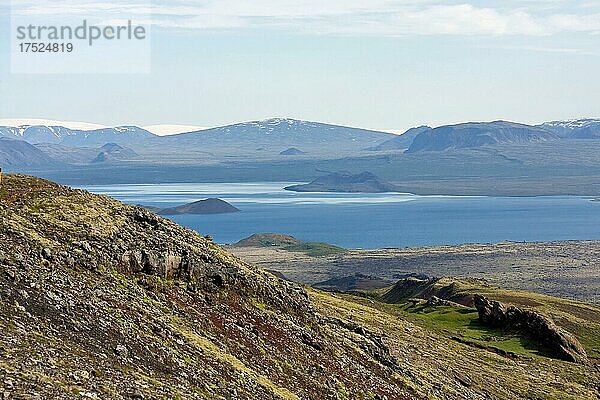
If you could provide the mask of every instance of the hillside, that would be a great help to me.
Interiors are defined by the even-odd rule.
[[[518,354],[509,357],[453,339],[437,328],[413,321],[390,305],[352,296],[338,296],[304,289],[240,261],[205,238],[141,208],[125,205],[109,198],[23,176],[6,175],[0,187],[0,313],[0,358],[4,393],[13,398],[137,398],[348,399],[503,398],[591,399],[597,397],[598,375],[593,366],[554,360],[527,350],[516,342]]]
[[[245,264],[201,236],[140,208],[125,205],[108,198],[66,188],[33,178],[9,175],[4,177],[0,191],[1,209],[0,242],[2,261],[0,280],[0,332],[3,381],[14,397],[36,395],[40,397],[167,398],[250,398],[279,399],[336,397],[338,393],[346,393],[353,398],[367,398],[377,394],[390,398],[409,399],[417,398],[391,363],[385,361],[385,347],[364,335],[357,335],[343,326],[311,312],[312,306],[301,288]]]

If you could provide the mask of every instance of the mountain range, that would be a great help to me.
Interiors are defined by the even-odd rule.
[[[58,126],[0,126],[0,137],[25,141],[31,144],[59,144],[71,147],[95,147],[110,143],[125,145],[159,144],[164,147],[177,146],[230,146],[234,148],[251,147],[247,149],[258,152],[267,148],[278,147],[280,153],[293,148],[322,146],[329,147],[333,145],[352,148],[356,153],[364,150],[377,151],[406,150],[410,152],[425,151],[442,151],[449,148],[473,148],[504,143],[524,143],[565,139],[600,139],[600,119],[548,122],[535,126],[502,121],[457,124],[433,128],[425,126],[410,129],[400,136],[391,133],[313,122],[279,118],[259,121],[248,122],[163,137],[155,135],[142,128],[131,126],[124,126],[91,130],[79,130]]]
[[[103,145],[110,142],[125,144],[137,143],[157,136],[141,128],[130,126],[126,126],[110,128],[105,128],[93,130],[79,130],[71,129],[60,126],[41,126],[0,127],[0,137],[12,139],[23,140],[33,144],[45,143],[50,144],[61,144],[74,147],[83,146],[94,146]]]
[[[31,173],[65,183],[148,183],[214,181],[229,182],[240,181],[309,182],[321,176],[319,170],[356,174],[367,171],[411,193],[428,194],[500,194],[504,195],[583,194],[597,196],[600,191],[599,161],[597,155],[600,150],[600,119],[549,122],[534,126],[504,121],[464,123],[433,128],[426,126],[410,129],[402,135],[300,120],[278,118],[237,124],[168,136],[157,136],[142,128],[130,126],[89,130],[80,130],[57,126],[34,126],[0,127],[0,138],[3,138],[1,166],[9,171]],[[108,151],[102,147],[108,145],[122,148]]]

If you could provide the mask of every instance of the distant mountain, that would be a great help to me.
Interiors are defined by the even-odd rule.
[[[0,167],[7,167],[11,166],[20,167],[45,167],[58,164],[46,154],[34,146],[24,141],[19,140],[0,138]]]
[[[216,148],[220,147],[254,149],[261,147],[302,147],[304,151],[313,153],[313,150],[331,152],[349,150],[359,151],[365,148],[373,146],[393,137],[394,135],[382,132],[292,119],[270,119],[262,121],[254,121],[165,137],[163,143],[186,144],[201,144],[206,147]]]
[[[67,136],[73,135],[77,132],[60,126],[21,126],[19,127],[0,127],[0,134],[2,137],[27,141],[29,144],[45,143],[56,144],[61,142]]]
[[[600,119],[581,119],[579,120],[547,122],[538,126],[556,134],[563,138],[578,139],[600,139]]]
[[[345,173],[332,173],[318,178],[308,184],[289,186],[284,190],[300,192],[332,192],[355,193],[376,193],[393,192],[398,191],[397,187],[389,183],[382,181],[373,174],[369,172],[362,172],[364,173],[354,175]]]
[[[550,132],[543,128],[503,121],[497,121],[489,123],[468,123],[456,125],[444,126],[423,132],[415,138],[407,153],[415,153],[425,151],[442,151],[450,149],[466,149],[498,144],[515,143],[521,144],[526,143],[544,142],[556,140],[560,138],[557,134]]]
[[[302,155],[306,154],[306,153],[296,148],[290,148],[288,149],[283,151],[279,153],[280,155],[289,156],[298,155]]]
[[[75,131],[75,134],[64,137],[60,144],[71,146],[100,146],[107,143],[114,143],[120,145],[128,145],[139,144],[145,140],[153,139],[157,138],[157,136],[141,128],[133,126],[121,126],[123,127],[108,128],[89,131]]]
[[[209,199],[203,200],[171,208],[163,209],[157,212],[162,215],[196,214],[219,214],[240,212],[239,209],[220,199],[210,198]]]
[[[59,144],[40,143],[33,145],[37,148],[48,155],[51,159],[68,164],[87,164],[99,154],[99,148],[95,147],[72,147]]]
[[[136,152],[129,148],[123,147],[115,143],[108,143],[100,148],[100,153],[90,162],[95,163],[100,163],[123,160],[129,160],[133,159],[139,155]]]
[[[419,127],[410,129],[403,134],[399,135],[376,146],[372,147],[367,150],[372,151],[380,151],[403,150],[407,150],[411,145],[416,137],[420,134],[428,131],[432,129],[431,127],[427,126],[423,126]]]
[[[83,146],[93,147],[102,145],[108,142],[112,142],[120,144],[125,144],[138,143],[143,140],[155,138],[157,136],[141,128],[130,126],[98,129],[94,130],[75,130],[59,126],[39,126],[0,127],[0,137],[12,139],[24,140],[31,144],[59,144],[78,147]]]

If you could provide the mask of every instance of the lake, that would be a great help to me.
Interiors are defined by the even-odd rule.
[[[168,184],[89,186],[81,187],[95,193],[104,194],[130,204],[141,204],[165,208],[211,197],[221,198],[240,209],[241,213],[214,215],[183,215],[168,217],[176,222],[206,235],[212,235],[219,244],[233,243],[254,233],[285,233],[305,241],[322,241],[349,248],[409,247],[473,243],[495,243],[505,241],[539,241],[600,239],[600,202],[592,202],[591,199],[572,196],[511,198],[499,197],[420,196],[394,193],[378,194],[300,193],[286,192],[282,188],[296,183],[280,183],[202,184]]]

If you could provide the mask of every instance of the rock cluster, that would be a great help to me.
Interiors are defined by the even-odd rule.
[[[482,323],[488,326],[498,327],[509,330],[518,330],[538,340],[554,352],[554,356],[563,360],[578,363],[587,363],[587,355],[585,350],[579,342],[573,335],[557,326],[551,319],[539,313],[532,310],[523,309],[513,306],[508,306],[497,301],[490,300],[483,296],[479,295],[474,296],[475,306],[479,314],[479,318]]]
[[[428,307],[465,307],[460,304],[449,300],[442,299],[436,296],[433,296],[427,300],[426,305]]]
[[[383,337],[372,332],[365,327],[350,321],[345,321],[338,318],[328,318],[320,317],[320,323],[340,327],[353,333],[355,335],[350,339],[364,351],[382,364],[393,369],[397,369],[399,364],[396,358],[391,355],[389,347],[384,342]]]

